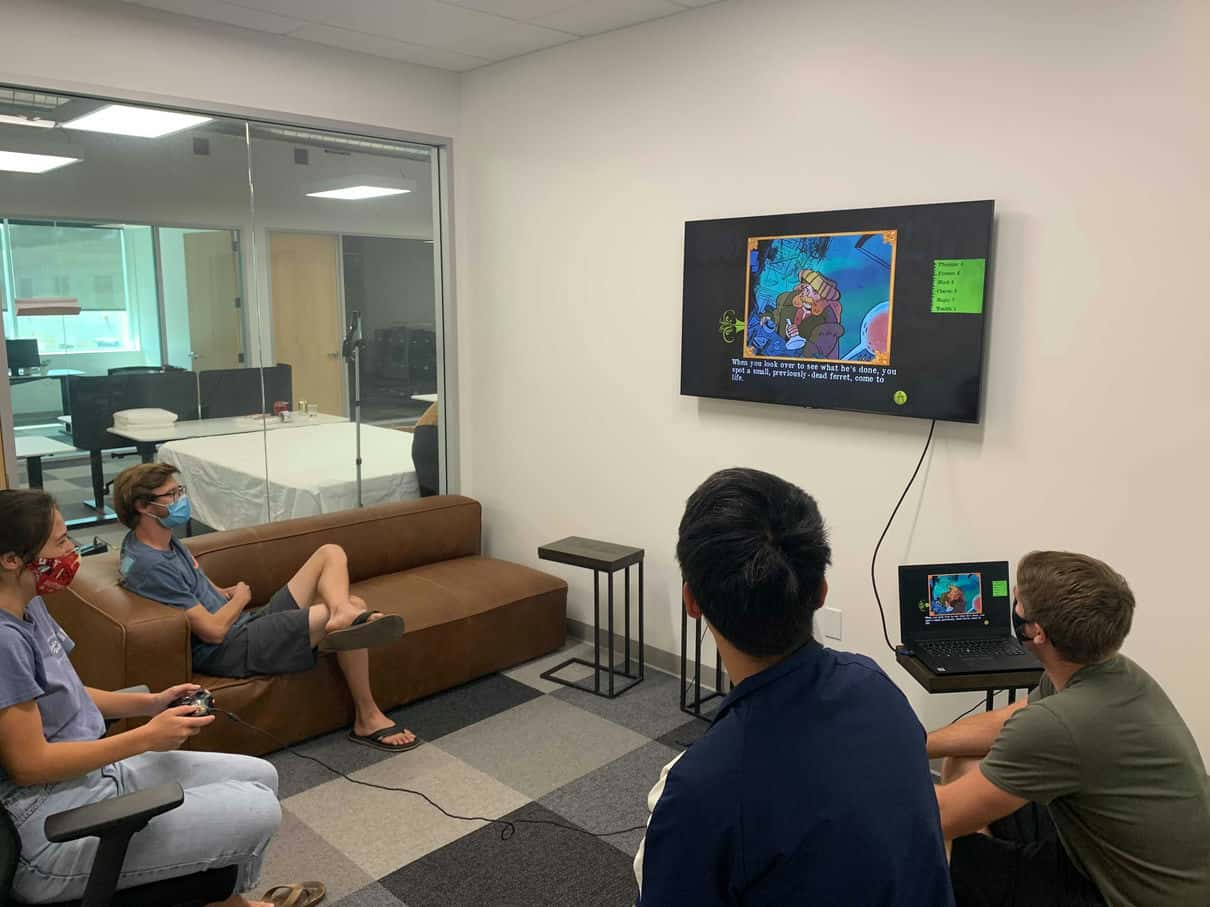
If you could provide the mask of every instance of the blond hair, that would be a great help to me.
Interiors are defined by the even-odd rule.
[[[1057,551],[1035,551],[1025,556],[1017,567],[1017,585],[1026,619],[1040,625],[1060,655],[1075,664],[1093,664],[1107,659],[1118,651],[1131,627],[1135,603],[1133,594],[1125,579],[1104,562],[1086,555]]]

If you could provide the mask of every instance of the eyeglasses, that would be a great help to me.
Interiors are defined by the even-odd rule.
[[[179,485],[171,491],[157,495],[153,495],[151,499],[153,500],[164,497],[169,497],[175,502],[185,495],[187,490],[185,485]]]

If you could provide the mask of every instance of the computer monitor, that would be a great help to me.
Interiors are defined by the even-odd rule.
[[[10,372],[14,373],[40,367],[40,359],[37,339],[7,339],[6,345],[8,364]]]

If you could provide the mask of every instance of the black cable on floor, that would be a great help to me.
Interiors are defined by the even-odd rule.
[[[934,436],[937,420],[933,418],[923,450],[912,474],[886,524],[875,547],[871,561],[870,573],[874,596],[879,610],[883,634],[886,645],[894,653],[897,649],[891,641],[888,630],[885,612],[878,590],[876,575],[876,561],[881,546],[902,504],[915,481],[927,454]]]
[[[516,834],[516,824],[548,825],[597,838],[605,838],[646,829],[646,824],[602,833],[594,833],[578,827],[551,820],[518,818],[511,820],[463,816],[450,813],[424,793],[413,789],[383,785],[355,779],[311,755],[299,751],[292,745],[281,740],[275,735],[244,720],[231,712],[215,708],[214,713],[223,715],[241,725],[264,735],[282,748],[300,758],[308,760],[351,783],[382,791],[406,793],[419,797],[446,817],[458,821],[477,822],[502,826],[500,840],[508,840]]]

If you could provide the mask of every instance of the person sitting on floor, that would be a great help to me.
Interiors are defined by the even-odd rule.
[[[826,649],[812,638],[812,617],[828,595],[825,573],[832,553],[816,502],[797,487],[773,475],[749,469],[729,469],[712,475],[690,496],[679,529],[677,556],[682,570],[684,607],[691,618],[704,617],[734,686],[705,735],[666,768],[649,799],[653,812],[635,862],[640,907],[845,905],[853,907],[950,907],[953,903],[936,801],[923,748],[926,735],[902,693],[870,658]]]
[[[266,848],[281,822],[276,771],[266,760],[240,755],[175,751],[215,718],[194,716],[192,707],[169,707],[179,697],[199,687],[184,683],[155,694],[121,693],[85,687],[68,657],[75,645],[49,613],[41,596],[67,588],[81,562],[53,499],[42,491],[0,490],[0,800],[16,827],[21,848],[12,891],[22,903],[49,903],[82,897],[98,846],[91,838],[51,844],[43,827],[49,815],[169,782],[180,783],[186,794],[182,805],[157,817],[132,838],[117,884],[118,890],[223,867],[238,866],[237,892],[249,891],[257,882]],[[106,737],[105,719],[148,716],[152,719],[138,728]],[[325,896],[322,884],[270,888],[303,892],[296,903],[310,907]],[[270,907],[281,900],[273,893],[274,901],[249,901],[237,894],[221,903],[226,907]]]
[[[1157,681],[1118,650],[1131,628],[1135,599],[1126,581],[1104,562],[1079,554],[1044,550],[1027,555],[1018,566],[1013,615],[1018,637],[1046,668],[1040,683],[1027,700],[973,717],[928,735],[927,755],[943,759],[942,786],[936,788],[945,836],[952,842],[951,874],[959,907],[1085,907],[1167,907],[1210,904],[1210,794],[1205,767],[1192,734]]]
[[[387,717],[376,704],[371,689],[367,648],[387,644],[403,635],[403,620],[400,616],[367,611],[365,601],[351,594],[345,550],[334,544],[322,545],[264,607],[246,612],[252,593],[244,581],[221,590],[210,581],[191,554],[173,535],[172,529],[189,521],[189,499],[176,478],[178,470],[169,464],[151,463],[126,468],[114,481],[113,496],[117,516],[130,530],[122,543],[120,565],[123,586],[133,593],[184,610],[192,631],[192,662],[195,672],[234,678],[308,671],[316,664],[316,651],[334,651],[355,706],[355,720],[349,739],[379,749],[400,753],[418,746],[419,738]]]

